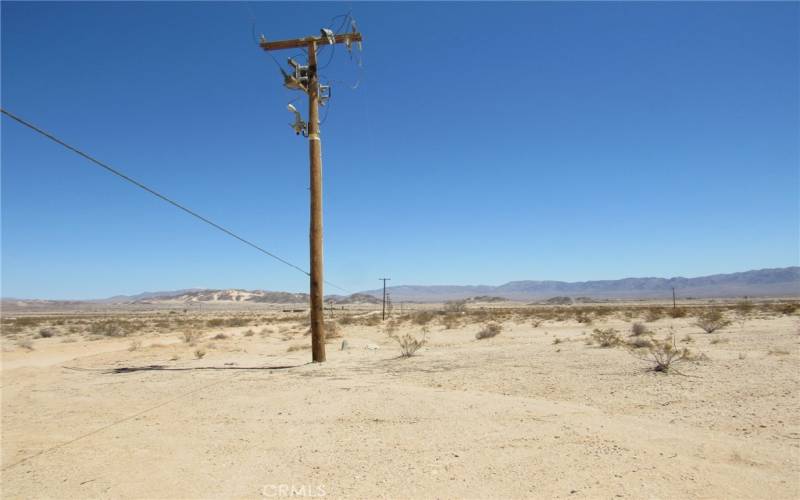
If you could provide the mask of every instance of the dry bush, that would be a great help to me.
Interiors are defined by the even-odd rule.
[[[667,315],[671,317],[672,318],[682,318],[686,316],[687,312],[685,308],[679,307],[672,307],[674,308],[669,308],[667,311]]]
[[[422,347],[427,343],[427,335],[424,329],[422,337],[416,337],[408,333],[401,335],[391,335],[389,336],[398,343],[401,353],[401,357],[411,357]]]
[[[196,359],[201,359],[206,355],[206,351],[204,349],[200,348],[199,348],[195,350],[194,353]]]
[[[184,330],[181,335],[181,340],[185,343],[190,345],[194,345],[200,337],[200,333],[194,330]]]
[[[791,352],[785,349],[776,348],[773,348],[768,351],[768,355],[789,355]]]
[[[33,341],[29,338],[22,338],[24,339],[19,339],[15,344],[19,347],[30,351],[34,350],[34,348]]]
[[[289,347],[286,352],[294,352],[302,350],[310,349],[312,347],[308,344],[297,344],[299,345],[294,345]]]
[[[341,329],[337,323],[332,321],[326,321],[324,324],[325,335],[326,339],[334,339],[341,338],[342,334]]]
[[[49,338],[54,336],[58,333],[56,329],[52,328],[43,328],[39,330],[38,335],[41,338]]]
[[[503,328],[501,324],[493,322],[489,322],[480,331],[476,333],[476,339],[481,340],[479,339],[491,338],[496,336],[501,333]]]
[[[689,343],[694,342],[694,339],[688,334],[686,334],[681,341],[682,342]]]
[[[605,348],[619,345],[622,341],[617,330],[613,328],[601,329],[594,329],[591,337],[601,347]]]
[[[224,333],[221,332],[216,335],[212,337],[212,339],[217,340],[225,340],[229,338],[229,336]]]
[[[649,333],[647,326],[640,322],[634,322],[631,327],[631,336],[640,336]]]
[[[562,341],[560,338],[556,337],[552,342],[553,345],[556,345],[561,343]]]
[[[718,337],[713,339],[710,342],[710,344],[714,345],[722,343],[729,343],[730,341],[730,339],[725,338],[723,339]]]
[[[436,315],[433,311],[419,311],[411,315],[411,320],[414,324],[421,325],[426,325],[434,319]]]
[[[749,300],[745,299],[740,301],[735,304],[734,308],[736,312],[739,316],[745,317],[751,314],[755,308],[755,305]]]
[[[796,311],[798,307],[798,303],[788,302],[783,303],[779,303],[775,304],[773,310],[780,314],[787,315],[791,315]]]
[[[88,332],[93,335],[115,337],[123,337],[128,335],[143,328],[144,324],[139,321],[130,321],[118,319],[108,319],[105,320],[94,322],[89,325]]]
[[[466,311],[467,300],[457,300],[455,301],[449,301],[444,304],[444,311],[451,313],[460,313]]]
[[[255,331],[251,329],[247,329],[249,330],[245,331],[243,335],[246,337],[250,337],[254,335],[255,335]]]
[[[445,329],[452,329],[456,328],[460,326],[460,319],[458,315],[453,313],[448,313],[442,316],[442,323]]]
[[[645,322],[653,322],[658,320],[664,317],[665,313],[664,308],[660,307],[648,307],[645,312]]]
[[[582,310],[575,310],[575,320],[579,323],[588,325],[592,323],[592,318],[589,312]]]
[[[672,335],[663,340],[654,339],[651,346],[648,349],[649,356],[641,359],[653,363],[652,371],[667,373],[674,364],[691,359],[691,354],[689,350],[685,348],[679,349],[676,345],[674,335]]]
[[[728,325],[729,323],[724,317],[721,311],[717,309],[709,309],[699,315],[695,324],[707,333],[711,333]]]
[[[348,326],[356,323],[356,318],[352,315],[347,314],[342,316],[341,316],[336,320],[340,326]]]
[[[538,318],[534,318],[532,319],[531,320],[531,325],[533,328],[537,328],[543,324],[544,320]]]

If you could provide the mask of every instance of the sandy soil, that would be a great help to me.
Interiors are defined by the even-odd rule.
[[[245,336],[246,328],[224,328],[230,338],[203,342],[206,357],[195,359],[195,347],[179,341],[177,333],[136,337],[143,347],[129,352],[130,339],[65,342],[58,338],[37,339],[34,351],[5,347],[2,370],[2,497],[7,498],[88,498],[305,497],[416,498],[486,497],[667,498],[800,498],[800,340],[797,315],[736,323],[715,334],[704,334],[687,319],[663,319],[647,325],[661,337],[673,328],[679,339],[689,333],[694,341],[685,343],[705,359],[680,365],[680,374],[647,372],[648,365],[624,349],[585,345],[594,327],[612,326],[627,332],[630,323],[615,318],[588,326],[574,322],[504,322],[504,331],[494,339],[475,340],[478,323],[447,330],[433,323],[428,344],[413,358],[398,358],[398,346],[375,326],[348,326],[342,330],[350,347],[340,350],[341,338],[329,344],[326,364],[309,364],[309,349],[287,350],[309,342],[300,329]],[[420,327],[404,324],[403,330],[418,333]]]

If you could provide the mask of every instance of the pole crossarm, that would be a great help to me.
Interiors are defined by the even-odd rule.
[[[295,39],[276,41],[261,41],[259,45],[265,51],[279,50],[297,48],[307,48],[312,42],[318,45],[327,45],[331,44],[328,38],[324,36],[318,36],[314,37],[308,37]],[[361,32],[350,33],[334,35],[335,44],[353,42],[363,42]]]

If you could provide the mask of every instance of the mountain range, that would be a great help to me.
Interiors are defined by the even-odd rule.
[[[775,297],[800,296],[800,267],[795,266],[689,278],[680,277],[666,278],[651,277],[575,282],[551,281],[512,281],[502,285],[446,286],[405,285],[388,287],[387,291],[393,301],[440,302],[451,300],[470,299],[483,301],[500,299],[531,301],[560,297],[603,299],[662,299],[671,298],[673,287],[680,298]],[[230,303],[254,303],[293,304],[309,302],[309,294],[275,291],[230,289],[203,289],[193,288],[170,291],[146,292],[134,295],[121,295],[93,301],[69,301],[105,304]],[[345,296],[337,295],[326,296],[325,301],[337,304],[380,303],[383,291],[376,289]],[[34,302],[15,299],[3,299],[7,301]]]

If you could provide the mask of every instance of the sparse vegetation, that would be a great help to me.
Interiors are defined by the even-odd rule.
[[[467,301],[465,300],[459,300],[455,301],[450,301],[445,303],[444,308],[445,311],[451,313],[460,313],[466,311]]]
[[[690,351],[686,348],[679,349],[676,345],[674,335],[671,335],[663,340],[654,339],[651,346],[648,349],[649,356],[646,358],[640,358],[653,363],[652,371],[667,373],[674,364],[690,359],[691,355]]]
[[[721,311],[717,309],[710,309],[700,314],[695,325],[699,327],[707,333],[712,333],[726,326],[728,322],[724,317]]]
[[[201,359],[206,355],[206,351],[204,349],[200,348],[199,348],[195,350],[194,353],[196,359]]]
[[[40,338],[47,338],[54,337],[57,333],[57,331],[53,328],[43,328],[39,330],[38,334]]]
[[[664,317],[665,313],[664,308],[660,307],[648,307],[645,312],[645,322],[654,322]]]
[[[631,327],[631,336],[640,336],[649,333],[648,329],[647,329],[646,325],[640,322],[634,322]]]
[[[600,347],[605,348],[617,346],[622,342],[619,333],[616,329],[612,328],[601,329],[597,328],[592,332],[592,338]]]
[[[481,340],[479,339],[491,338],[496,336],[502,332],[503,328],[501,324],[493,322],[489,322],[480,331],[476,333],[476,339]]]
[[[411,357],[422,347],[427,343],[427,338],[426,331],[424,328],[422,337],[416,337],[410,333],[406,333],[401,335],[391,335],[389,336],[398,343],[401,353],[401,357]]]
[[[181,336],[181,340],[185,343],[190,345],[194,345],[200,337],[200,333],[194,330],[184,330]]]
[[[672,307],[674,308],[669,308],[667,311],[667,315],[671,317],[672,318],[682,318],[686,316],[687,312],[685,308],[681,307]]]

